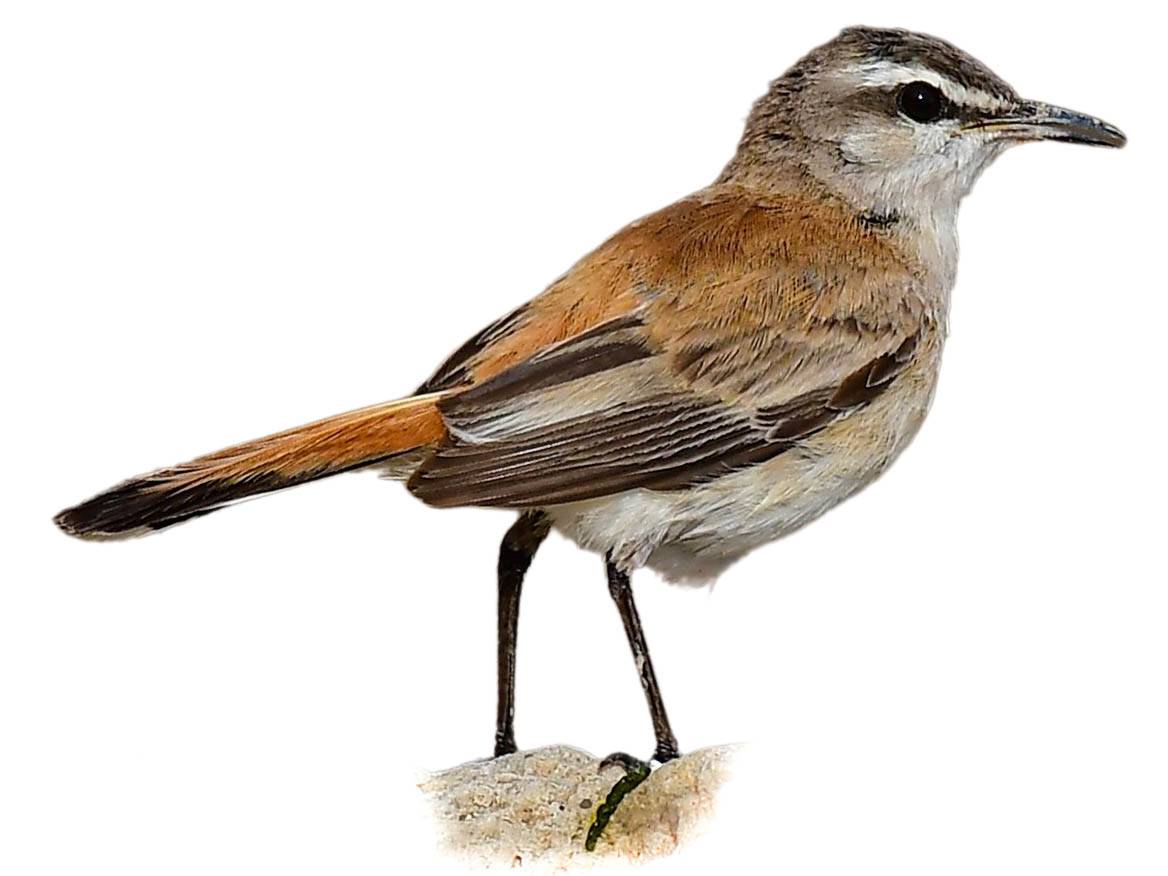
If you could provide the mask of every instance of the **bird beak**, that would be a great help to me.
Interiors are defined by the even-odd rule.
[[[1005,139],[1024,141],[1031,140],[1055,140],[1119,148],[1125,145],[1126,137],[1118,128],[1097,118],[1045,103],[1028,101],[1019,105],[1016,111],[1008,115],[983,119],[965,126],[965,130],[973,130],[998,133]]]

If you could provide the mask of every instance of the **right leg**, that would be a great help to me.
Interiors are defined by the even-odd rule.
[[[494,757],[515,752],[514,722],[516,649],[520,595],[525,574],[538,548],[550,531],[550,520],[542,511],[524,512],[506,534],[501,544],[498,565],[498,639],[497,646],[498,700]]]
[[[610,555],[605,560],[610,594],[616,605],[621,617],[649,708],[656,739],[655,758],[660,764],[679,757],[678,746],[669,722],[646,642],[640,619],[633,597],[629,573],[618,565]]]

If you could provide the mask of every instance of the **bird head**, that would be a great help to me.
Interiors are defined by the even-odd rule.
[[[1020,96],[1014,88],[973,57],[941,39],[904,30],[856,27],[843,30],[835,39],[811,51],[782,76],[754,106],[736,157],[726,171],[759,174],[773,168],[796,164],[862,207],[892,210],[911,202],[956,206],[988,164],[1007,147],[1022,142],[1054,140],[1120,148],[1126,141],[1121,131],[1098,118]]]

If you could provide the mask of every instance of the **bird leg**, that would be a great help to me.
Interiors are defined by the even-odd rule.
[[[519,607],[523,580],[537,550],[550,531],[550,520],[542,511],[524,512],[507,532],[501,543],[498,564],[498,634],[497,645],[498,701],[494,753],[495,757],[515,752],[517,748],[514,735],[515,673]]]
[[[619,567],[610,555],[605,559],[610,593],[620,613],[648,703],[656,737],[656,748],[653,759],[661,763],[677,758],[679,754],[677,743],[669,723],[634,600],[628,573]],[[604,830],[624,798],[650,776],[651,764],[622,752],[616,752],[603,759],[598,767],[602,771],[610,766],[619,766],[625,773],[612,787],[596,811],[586,837],[585,846],[587,851],[594,851]]]
[[[677,758],[679,754],[677,742],[671,728],[649,654],[644,634],[634,600],[628,573],[619,567],[610,554],[606,559],[609,591],[619,611],[647,699],[656,738],[656,748],[653,758],[662,763]],[[613,756],[605,761],[622,762],[625,758]]]

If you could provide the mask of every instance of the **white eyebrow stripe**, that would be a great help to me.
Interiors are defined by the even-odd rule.
[[[902,64],[886,61],[870,61],[843,68],[840,72],[848,78],[859,79],[861,84],[874,87],[896,85],[917,81],[926,82],[940,89],[950,101],[962,106],[970,106],[988,110],[1000,110],[1009,107],[1009,101],[979,89],[969,88],[953,81],[926,67],[914,64]]]

